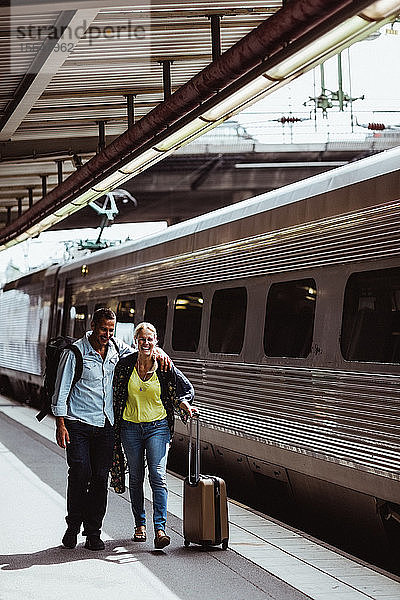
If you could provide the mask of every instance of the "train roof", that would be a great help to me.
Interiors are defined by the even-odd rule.
[[[400,166],[400,146],[325,172],[294,183],[213,211],[169,227],[163,231],[110,248],[99,251],[89,257],[79,258],[62,266],[60,270],[64,272],[83,264],[88,264],[111,257],[116,257],[197,233],[209,229],[281,207],[295,203],[305,199],[342,188],[398,170]]]
[[[48,273],[58,269],[62,272],[67,272],[82,265],[105,260],[110,257],[116,257],[198,233],[199,232],[285,206],[370,179],[399,170],[400,164],[400,146],[325,172],[277,189],[191,219],[170,227],[161,232],[149,235],[139,239],[123,243],[119,246],[101,250],[91,255],[80,258],[60,266],[51,265],[45,269]],[[20,277],[26,277],[30,274],[25,274]]]

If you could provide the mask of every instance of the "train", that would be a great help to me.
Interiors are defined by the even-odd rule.
[[[201,416],[201,472],[216,473],[226,479],[229,496],[386,569],[399,572],[400,536],[400,151],[397,147],[178,224],[158,233],[63,264],[31,272],[3,285],[0,294],[0,384],[2,392],[29,404],[36,404],[42,384],[46,341],[58,335],[81,336],[90,326],[93,311],[107,305],[117,314],[116,335],[131,344],[133,327],[143,320],[156,325],[161,346],[193,383]],[[168,462],[173,471],[185,474],[188,437],[187,427],[178,419]]]

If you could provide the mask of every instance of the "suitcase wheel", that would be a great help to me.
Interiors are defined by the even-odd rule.
[[[184,541],[184,545],[185,547],[189,547],[190,545],[190,541],[189,541],[185,539]]]
[[[222,549],[225,550],[228,548],[228,540],[226,539],[225,538],[222,542]]]

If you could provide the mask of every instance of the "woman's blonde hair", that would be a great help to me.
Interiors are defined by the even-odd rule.
[[[146,322],[141,322],[135,327],[134,331],[133,336],[135,340],[138,338],[140,331],[144,329],[148,329],[154,333],[156,340],[157,338],[157,332],[155,326],[150,323]]]

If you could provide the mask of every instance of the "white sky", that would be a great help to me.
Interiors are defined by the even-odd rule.
[[[313,116],[313,106],[303,106],[310,96],[318,96],[320,92],[320,74],[317,68],[262,100],[234,119],[244,125],[249,133],[264,143],[279,143],[292,141],[297,143],[326,141],[329,133],[329,139],[359,140],[365,138],[369,131],[360,127],[351,131],[349,107],[343,114],[334,109],[328,112],[328,120],[318,115],[316,132],[314,119],[291,126],[281,124],[272,120],[291,114],[303,117]],[[354,97],[365,95],[365,99],[353,102],[353,110],[359,123],[382,122],[388,125],[400,125],[400,85],[399,68],[400,46],[400,23],[395,23],[396,36],[385,33],[391,27],[385,26],[377,39],[357,43],[342,54],[343,90]],[[36,239],[25,242],[0,253],[0,282],[4,281],[4,271],[10,262],[23,272],[62,258],[65,248],[60,240],[96,239],[98,234],[96,228],[61,232],[44,232]],[[121,240],[143,236],[166,227],[165,222],[121,225],[114,225],[104,229],[102,240]],[[325,87],[334,91],[338,90],[337,75],[337,57],[325,62]],[[349,59],[351,66],[351,81],[349,77]]]
[[[356,127],[351,131],[351,113],[349,104],[342,114],[336,109],[328,109],[328,119],[324,119],[320,110],[317,117],[318,131],[316,131],[312,104],[302,105],[310,98],[321,94],[320,69],[317,67],[255,104],[236,118],[245,126],[247,131],[262,143],[302,143],[327,141],[327,134],[331,140],[363,140],[369,132],[366,128]],[[400,78],[398,57],[400,57],[400,23],[395,23],[394,28],[398,35],[387,33],[391,25],[386,25],[381,31],[381,35],[375,39],[358,42],[342,53],[343,91],[354,98],[364,95],[366,99],[353,101],[353,112],[359,123],[382,122],[386,125],[400,125]],[[325,87],[332,91],[338,91],[338,79],[337,56],[324,63]],[[287,124],[283,125],[272,120],[290,114],[304,118],[311,116],[311,120],[291,126]],[[291,139],[289,139],[289,130],[291,130]]]

